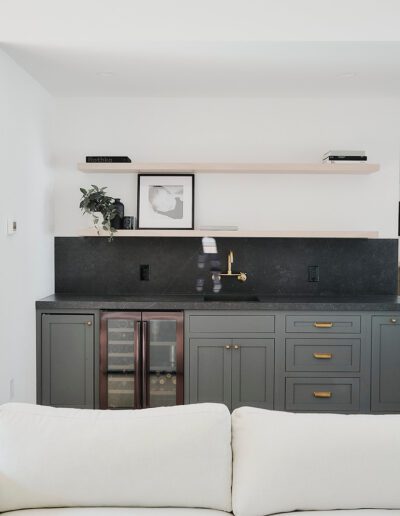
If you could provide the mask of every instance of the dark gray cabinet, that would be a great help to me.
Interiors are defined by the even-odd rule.
[[[230,407],[232,396],[231,390],[232,374],[232,366],[231,339],[215,338],[195,338],[190,340],[190,368],[189,372],[190,392],[190,402],[195,403],[208,402],[223,403]]]
[[[212,338],[192,338],[190,342],[190,403],[213,402],[224,403],[232,410],[244,405],[265,408],[273,408],[274,370],[274,339],[262,339],[252,338],[248,339]]]
[[[224,403],[232,410],[241,406],[251,406],[269,409],[310,412],[369,413],[400,412],[400,316],[386,312],[319,312],[251,310],[194,310],[185,312],[184,327],[185,338],[184,357],[184,403],[213,402]],[[100,310],[75,310],[70,306],[64,310],[38,311],[37,368],[37,402],[44,405],[84,408],[99,408],[100,363],[99,349]],[[166,387],[160,382],[160,399]],[[161,353],[164,348],[159,344],[156,352]],[[117,348],[117,355],[127,351]]]
[[[94,314],[56,314],[41,314],[41,346],[40,359],[41,377],[37,379],[41,384],[41,404],[59,407],[94,408],[94,384],[95,380],[94,369]]]
[[[244,339],[239,339],[235,338],[231,346],[232,368],[232,385],[231,408],[233,410],[241,406],[253,406],[261,408],[272,409],[274,398],[274,339],[260,339],[256,338]]]
[[[264,408],[273,408],[274,368],[274,339],[262,339],[252,338],[248,339],[214,338],[192,338],[190,342],[190,369],[189,374],[191,403],[211,402],[225,403],[232,410],[243,405]]]
[[[377,412],[400,412],[400,317],[395,315],[393,316],[372,316],[372,411]]]
[[[231,410],[244,405],[272,409],[274,404],[274,349],[275,315],[259,312],[245,312],[220,311],[216,312],[190,312],[186,314],[186,380],[185,399],[187,403],[212,402],[225,403]]]

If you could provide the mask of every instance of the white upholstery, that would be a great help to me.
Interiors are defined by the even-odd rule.
[[[2,516],[233,516],[229,513],[210,509],[180,508],[54,508],[52,509],[36,509],[16,511],[2,513]],[[395,514],[392,516],[400,516]]]
[[[104,411],[61,409],[13,403],[0,406],[0,512],[26,508],[87,506],[145,507],[199,507],[227,511],[231,511],[231,428],[229,411],[225,406],[214,404],[192,405],[136,411]],[[152,514],[169,514],[164,512],[153,512]],[[184,516],[191,511],[183,511]]]
[[[373,508],[400,509],[400,415],[379,415],[296,414],[264,410],[246,407],[238,409],[232,414],[233,476],[233,511],[236,516],[260,516],[296,510],[319,510]],[[370,514],[379,515],[384,511],[378,510]],[[339,516],[346,516],[342,511]]]
[[[354,510],[344,510],[322,511],[306,511],[298,513],[282,513],[278,516],[400,516],[400,510],[378,509],[356,509]],[[139,516],[145,516],[144,514]]]
[[[2,513],[2,516],[233,516],[230,513],[208,509],[174,508],[56,508],[54,509],[36,509],[16,511]],[[400,516],[400,510],[370,509],[360,509],[362,510],[320,511],[307,511],[299,513],[282,513],[278,516]]]

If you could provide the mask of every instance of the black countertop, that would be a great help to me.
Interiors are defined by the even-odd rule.
[[[132,296],[84,296],[68,294],[54,294],[36,302],[36,308],[41,310],[64,309],[81,309],[94,310],[98,309],[111,310],[260,310],[283,311],[299,310],[306,311],[400,311],[400,297],[392,295],[361,296],[351,297],[335,297],[271,296],[258,294],[259,301],[244,300],[236,301],[225,298],[221,300],[206,301],[203,295],[172,295]]]

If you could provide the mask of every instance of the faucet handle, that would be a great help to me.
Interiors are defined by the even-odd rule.
[[[242,272],[240,272],[237,277],[239,281],[245,282],[247,279],[247,274]]]
[[[234,260],[233,252],[234,251],[230,250],[228,255],[228,259],[232,264]]]

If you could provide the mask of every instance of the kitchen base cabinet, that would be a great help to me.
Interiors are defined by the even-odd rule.
[[[230,407],[231,403],[232,360],[231,345],[231,339],[194,338],[190,340],[190,369],[189,373],[190,385],[190,403],[199,403],[206,402],[223,403]]]
[[[212,402],[225,404],[232,410],[241,406],[253,406],[261,408],[273,408],[274,370],[274,339],[207,339],[195,338],[190,340],[190,403]]]
[[[396,315],[391,316],[372,316],[372,412],[400,412],[400,317]]]
[[[232,350],[232,380],[231,385],[232,389],[231,404],[231,409],[233,410],[241,406],[252,406],[260,408],[273,409],[274,377],[274,339],[233,339]]]
[[[41,378],[37,378],[41,383],[41,404],[59,407],[86,408],[94,408],[94,314],[43,314],[41,320]]]
[[[185,401],[189,403],[212,402],[224,403],[232,410],[241,406],[251,406],[272,409],[274,405],[274,346],[275,316],[261,312],[199,312],[190,312],[186,314],[186,394]]]
[[[232,410],[244,406],[300,412],[379,413],[400,412],[400,316],[389,312],[352,312],[340,311],[324,312],[244,310],[136,311],[123,310],[75,309],[69,304],[67,309],[37,310],[37,402],[44,405],[79,408],[140,408],[188,403],[216,402],[225,404]]]

